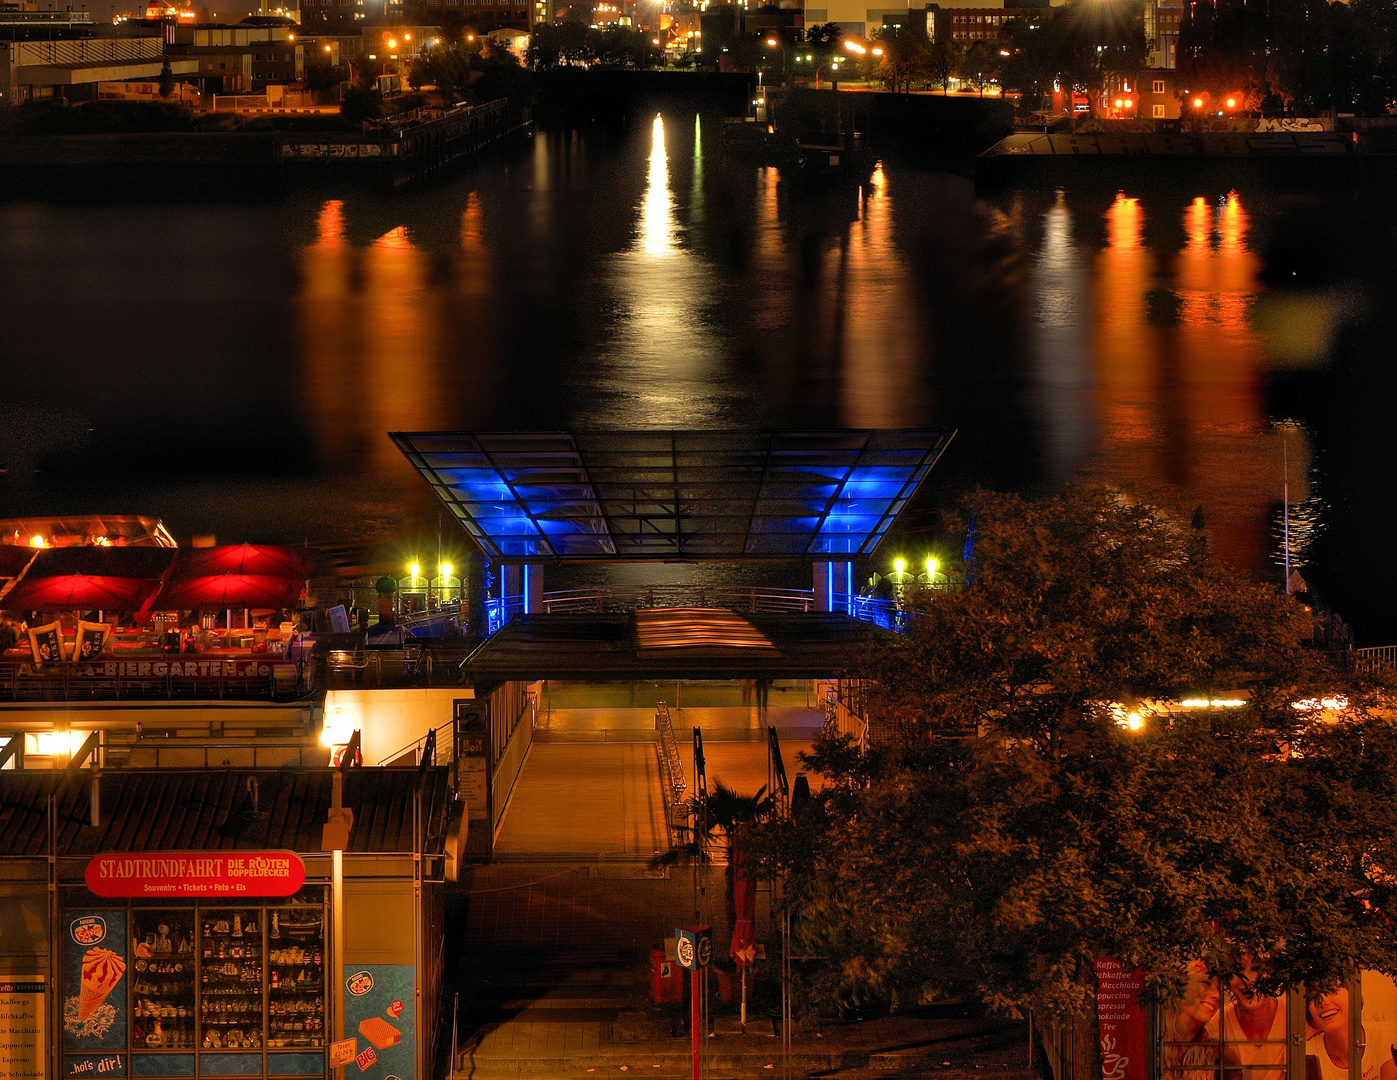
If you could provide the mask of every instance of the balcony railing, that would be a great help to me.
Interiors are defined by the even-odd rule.
[[[306,661],[274,661],[269,658],[199,659],[177,655],[172,658],[156,656],[73,664],[38,671],[28,662],[0,662],[0,701],[217,700],[252,700],[291,702],[309,697],[316,689],[314,666]]]

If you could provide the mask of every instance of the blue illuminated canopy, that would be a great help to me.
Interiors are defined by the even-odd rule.
[[[923,430],[854,430],[765,432],[644,430],[564,433],[390,432],[391,438],[488,556],[500,561],[556,560],[580,562],[623,560],[857,557],[871,554],[955,434]]]

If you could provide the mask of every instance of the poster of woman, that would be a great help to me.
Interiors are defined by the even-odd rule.
[[[1220,1080],[1222,1061],[1219,1042],[1221,991],[1218,979],[1210,974],[1200,960],[1188,964],[1186,987],[1183,996],[1176,1004],[1162,1011],[1161,1020],[1160,1057],[1162,1080]]]
[[[1350,1019],[1351,994],[1346,986],[1306,1003],[1306,1069],[1308,1080],[1348,1080],[1352,1052]],[[1397,1080],[1397,988],[1389,977],[1377,972],[1364,972],[1361,979],[1362,1015],[1360,1034],[1362,1080]]]

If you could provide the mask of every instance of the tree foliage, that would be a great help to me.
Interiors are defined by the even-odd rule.
[[[527,60],[531,66],[545,68],[567,65],[595,65],[619,67],[650,67],[663,61],[663,46],[655,45],[650,34],[631,27],[594,28],[580,22],[569,21],[550,25],[539,25],[533,29]]]
[[[1397,8],[1386,0],[1278,0],[1262,6],[1239,0],[1199,0],[1184,6],[1178,42],[1177,68],[1189,93],[1208,93],[1217,98],[1241,96],[1247,110],[1288,111],[1312,115],[1328,108],[1382,116],[1397,100]],[[1054,82],[1098,91],[1111,77],[1135,78],[1143,68],[1147,49],[1158,45],[1145,40],[1139,13],[1120,0],[1072,0],[1060,8],[1028,10],[1001,27],[1000,46],[1011,55],[998,66],[1004,87],[1038,98]]]
[[[1187,961],[1199,959],[1224,978],[1255,962],[1263,991],[1299,984],[1326,988],[1362,966],[1397,972],[1397,930],[1385,917],[1396,881],[1380,869],[1397,865],[1390,820],[1397,787],[1397,734],[1371,711],[1384,688],[1345,673],[1304,643],[1309,617],[1295,600],[1246,579],[1208,556],[1201,534],[1163,512],[1100,489],[1077,489],[1039,504],[993,495],[976,500],[977,540],[967,588],[920,594],[906,638],[873,650],[863,672],[875,681],[872,748],[861,755],[846,737],[822,736],[810,761],[831,782],[806,808],[763,832],[762,848],[795,916],[796,952],[829,958],[808,974],[808,998],[821,1009],[966,996],[1008,1015],[1030,1007],[1065,1016],[1091,1013],[1094,960],[1113,956],[1143,968],[1148,988],[1165,999],[1181,994]],[[1245,697],[1243,707],[1184,708],[1182,700]],[[1347,694],[1343,709],[1296,709],[1296,702]]]

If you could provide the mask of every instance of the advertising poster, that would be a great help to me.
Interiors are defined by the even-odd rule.
[[[1352,1029],[1350,1025],[1351,998],[1349,988],[1341,987],[1306,1004],[1306,1038],[1307,1076],[1323,1080],[1347,1080],[1351,1051]],[[1364,1080],[1388,1080],[1397,1075],[1397,1012],[1397,988],[1389,977],[1378,972],[1366,971],[1361,975],[1362,1020],[1361,1070]]]
[[[23,981],[0,981],[0,1080],[41,1080],[45,1075],[45,986],[42,977]]]
[[[29,628],[28,633],[34,667],[40,669],[63,663],[65,659],[62,646],[61,622],[55,621],[44,625]]]
[[[1143,982],[1140,970],[1115,959],[1101,958],[1096,963],[1099,1033],[1103,1080],[1145,1080],[1148,1044],[1145,1012],[1141,1004]]]
[[[415,1080],[416,1058],[414,993],[414,968],[410,965],[346,965],[343,970],[345,982],[345,1040],[356,1039],[355,1057],[345,1070],[347,1080]]]
[[[63,1048],[68,1054],[123,1050],[127,1047],[127,937],[126,914],[125,910],[66,911],[61,925]],[[65,1066],[65,1074],[76,1075],[69,1067]],[[103,1071],[94,1063],[93,1072]]]
[[[72,658],[76,662],[89,662],[96,659],[104,651],[112,633],[112,628],[109,624],[78,621]]]

